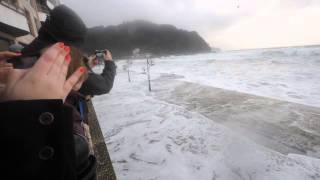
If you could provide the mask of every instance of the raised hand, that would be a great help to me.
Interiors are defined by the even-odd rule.
[[[0,52],[0,61],[2,61],[12,58],[22,55],[19,53],[17,53],[6,51],[2,52]]]
[[[4,63],[2,64],[0,61],[0,84],[4,84],[6,81],[6,79],[9,73],[13,68],[12,64]]]
[[[23,70],[16,69],[12,69],[9,73],[2,99],[6,101],[13,100],[25,100],[48,99],[64,99],[68,95],[72,88],[78,81],[82,75],[86,70],[84,67],[81,67],[75,72],[66,80],[69,63],[72,60],[69,54],[70,48],[62,43],[57,43],[46,50],[42,55],[37,62],[32,68]]]
[[[12,64],[6,63],[6,60],[12,58],[22,55],[19,53],[17,53],[6,51],[3,52],[0,52],[0,83],[3,84],[6,80],[7,76],[9,72],[13,67]]]
[[[110,51],[106,49],[105,50],[104,57],[105,61],[112,61],[112,55]]]
[[[13,68],[12,64],[6,63],[6,60],[12,58],[22,55],[19,53],[15,53],[7,51],[3,51],[5,52],[0,52],[0,97],[3,92],[5,87],[5,85],[4,84],[8,75],[8,74]]]

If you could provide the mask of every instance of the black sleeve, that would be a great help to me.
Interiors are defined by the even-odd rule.
[[[116,66],[114,62],[112,61],[105,61],[105,66],[103,70],[102,74],[89,73],[88,79],[84,82],[79,92],[85,95],[100,95],[104,94],[109,93],[113,86],[114,80],[116,73]]]
[[[0,115],[1,119],[0,134],[0,140],[1,146],[0,150],[2,167],[1,170],[1,175],[10,179],[48,179],[52,180],[65,179],[76,180],[75,163],[75,154],[71,113],[71,109],[63,105],[62,100],[32,100],[30,101],[13,101],[0,103]]]

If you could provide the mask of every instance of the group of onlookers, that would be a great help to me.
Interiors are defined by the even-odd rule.
[[[104,50],[104,68],[101,74],[93,73],[92,68],[98,63],[95,56],[88,56],[81,51],[81,47],[84,42],[87,29],[83,22],[76,13],[64,5],[60,5],[53,9],[39,30],[38,37],[30,44],[22,48],[20,52],[0,52],[0,115],[1,123],[0,127],[1,159],[1,174],[8,179],[20,179],[45,180],[49,179],[62,180],[87,180],[96,179],[96,169],[97,161],[93,152],[90,140],[88,117],[87,101],[93,96],[107,93],[111,90],[116,72],[116,66],[112,59],[112,55],[108,50]]]

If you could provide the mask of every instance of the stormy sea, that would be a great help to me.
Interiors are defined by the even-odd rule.
[[[146,59],[116,61],[117,67],[117,74],[112,91],[106,95],[94,97],[94,104],[105,139],[118,179],[125,180],[265,180],[320,180],[320,46],[306,46],[232,51],[184,56],[175,56],[155,58],[150,58],[151,93],[148,89],[148,71]],[[101,71],[101,67],[97,67],[96,72]]]

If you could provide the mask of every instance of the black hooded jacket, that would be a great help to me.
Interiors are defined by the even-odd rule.
[[[91,96],[104,94],[109,93],[113,86],[114,80],[116,73],[116,66],[114,62],[112,61],[105,61],[105,65],[102,73],[100,74],[96,74],[91,70],[89,70],[88,78],[83,84],[79,92],[84,95],[91,95]]]
[[[91,180],[96,179],[96,159],[88,154],[88,145],[84,139],[74,134],[73,127],[74,118],[72,113],[74,109],[63,104],[62,100],[36,100],[22,101],[18,101],[0,102],[0,117],[1,121],[0,136],[0,140],[1,144],[0,153],[4,157],[2,158],[1,175],[7,179],[12,179],[27,180],[31,179],[54,180]],[[63,42],[68,45],[79,47],[83,42],[86,31],[85,25],[75,12],[62,4],[51,11],[49,16],[39,31],[39,36],[30,44],[22,50],[22,56],[7,61],[13,64],[14,68],[23,69],[32,67],[39,57],[41,50],[57,42]]]

